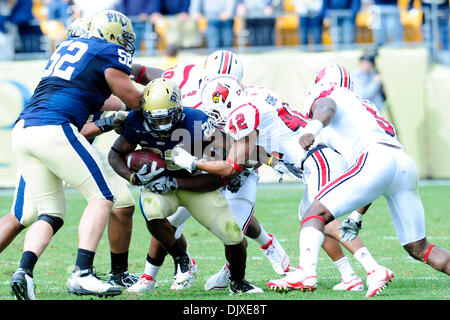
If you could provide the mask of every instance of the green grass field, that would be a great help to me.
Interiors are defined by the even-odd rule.
[[[164,265],[157,277],[158,287],[155,291],[139,295],[125,293],[109,300],[253,300],[367,300],[364,292],[334,292],[332,286],[339,282],[339,273],[325,253],[321,252],[318,270],[319,286],[315,292],[292,292],[281,294],[267,290],[266,281],[280,277],[275,274],[256,242],[249,240],[246,278],[266,291],[262,294],[242,296],[230,296],[228,290],[211,292],[204,291],[203,286],[207,278],[221,268],[224,262],[224,252],[223,245],[192,218],[186,222],[184,232],[189,244],[189,251],[197,262],[199,275],[192,287],[186,290],[175,292],[169,289],[173,274],[173,263],[171,258],[167,257]],[[410,258],[397,239],[390,215],[385,200],[381,198],[377,200],[366,215],[360,236],[377,261],[394,271],[395,277],[392,283],[374,300],[448,300],[450,296],[450,277],[433,269],[429,266]],[[74,266],[77,249],[77,231],[80,215],[86,203],[77,193],[68,192],[66,222],[37,263],[34,273],[37,298],[43,300],[84,300],[93,298],[72,296],[67,293],[66,282]],[[298,264],[298,246],[299,224],[297,217],[297,209],[303,188],[295,184],[282,184],[280,185],[261,185],[258,191],[255,214],[267,231],[277,237],[289,255],[293,266]],[[450,224],[448,217],[450,210],[450,185],[422,185],[419,190],[425,206],[427,234],[429,241],[448,250],[450,246],[449,236]],[[0,256],[0,300],[13,300],[9,284],[10,278],[19,264],[25,232],[21,233],[15,240]],[[131,273],[142,274],[150,237],[138,208],[134,217],[134,227],[129,260],[129,269]],[[110,269],[109,247],[105,232],[97,252],[94,264],[97,272],[108,273]],[[9,211],[12,200],[12,194],[2,193],[0,197],[0,211],[2,215]],[[365,280],[365,271],[347,250],[345,251],[358,275]]]

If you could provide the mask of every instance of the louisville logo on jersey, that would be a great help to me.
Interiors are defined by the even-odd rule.
[[[213,98],[212,98],[214,103],[219,103],[221,98],[223,104],[225,102],[228,96],[229,92],[228,88],[220,83],[219,82],[213,94]]]

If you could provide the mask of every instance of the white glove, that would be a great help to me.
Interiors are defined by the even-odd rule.
[[[169,176],[163,176],[159,178],[148,183],[146,186],[151,192],[164,195],[165,194],[169,193],[169,192],[177,190],[178,188],[177,180],[173,177]]]
[[[128,114],[128,112],[121,110],[117,112],[116,113],[112,123],[113,128],[116,133],[120,135],[121,133],[122,135],[123,131],[125,124],[125,120]]]
[[[157,163],[158,162],[153,162],[151,163],[150,172],[147,173],[150,162],[148,162],[143,165],[139,171],[135,174],[137,182],[137,185],[143,185],[146,187],[148,183],[152,181],[153,179],[164,171],[164,168],[162,168],[156,169]]]
[[[347,217],[343,222],[338,229],[341,230],[340,237],[343,242],[351,241],[355,239],[358,235],[359,231],[362,227],[362,221],[356,221],[351,218],[352,217]]]
[[[172,151],[172,163],[180,167],[180,168],[185,169],[191,172],[196,169],[196,165],[197,157],[193,156],[181,147],[175,147]]]
[[[290,164],[282,162],[284,161],[280,161],[274,165],[272,167],[277,175],[280,183],[283,181],[283,174],[287,174],[288,175],[295,180],[300,179],[302,179],[302,175],[303,173],[301,169],[296,167],[297,166]]]

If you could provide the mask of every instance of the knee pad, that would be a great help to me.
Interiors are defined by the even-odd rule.
[[[140,204],[141,211],[144,217],[148,221],[155,219],[162,219],[166,218],[175,213],[179,206],[177,196],[172,193],[167,194],[163,195],[156,194],[146,190],[141,191]]]
[[[53,234],[57,234],[55,233],[63,226],[64,222],[64,220],[63,219],[59,217],[46,214],[43,214],[38,216],[37,220],[42,220],[47,222],[51,226],[53,230]]]

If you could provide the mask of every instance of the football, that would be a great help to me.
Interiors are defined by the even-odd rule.
[[[147,170],[150,170],[152,163],[155,162],[156,166],[155,170],[162,168],[166,168],[165,161],[157,154],[147,149],[139,149],[141,150],[136,150],[126,155],[125,160],[129,169],[134,172],[138,172],[147,161],[151,164]]]

